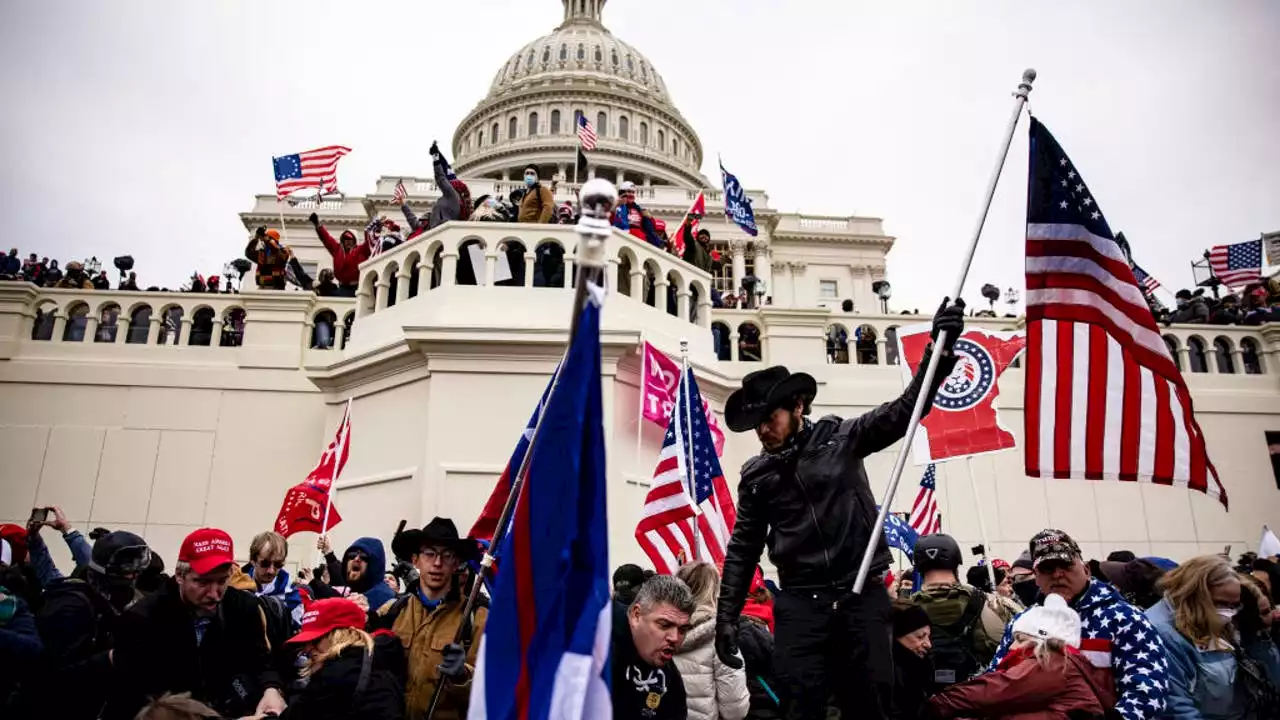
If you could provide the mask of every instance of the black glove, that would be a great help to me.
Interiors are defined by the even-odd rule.
[[[945,330],[946,334],[943,349],[946,354],[950,354],[957,340],[964,330],[964,314],[965,304],[962,298],[957,298],[954,304],[948,305],[950,298],[944,298],[933,320],[931,335],[931,340],[936,341],[940,332]]]
[[[438,142],[434,141],[433,142],[430,147],[429,152],[430,156],[434,159],[438,159],[441,155],[440,151],[438,147]]]
[[[313,211],[308,217],[309,222],[314,226],[319,226],[319,220],[318,215]]]
[[[735,624],[726,622],[717,624],[716,631],[715,649],[719,660],[725,665],[733,669],[739,669],[744,666],[744,662],[739,652],[737,641],[737,629]]]
[[[464,681],[466,677],[465,661],[467,652],[459,643],[450,643],[442,650],[443,662],[437,666],[438,672],[451,680],[459,682]]]

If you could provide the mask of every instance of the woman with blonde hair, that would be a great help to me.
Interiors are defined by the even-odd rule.
[[[405,703],[402,685],[391,668],[403,666],[403,649],[394,638],[379,643],[364,630],[367,614],[354,602],[345,598],[331,598],[312,602],[303,612],[300,632],[290,639],[289,643],[303,648],[306,660],[301,672],[306,681],[306,687],[289,702],[287,709],[279,716],[290,720],[363,719],[403,719],[405,714]]]
[[[1216,554],[1192,558],[1161,578],[1164,598],[1146,612],[1163,643],[1169,665],[1165,717],[1181,719],[1257,717],[1250,709],[1251,703],[1244,675],[1240,673],[1240,649],[1239,634],[1233,621],[1241,608],[1243,595],[1241,579],[1227,559]]]
[[[689,720],[744,720],[750,708],[750,701],[745,672],[740,659],[738,668],[729,667],[721,662],[715,650],[715,619],[720,580],[719,573],[714,565],[704,562],[696,562],[681,567],[676,576],[689,587],[694,597],[695,609],[691,618],[692,626],[674,660],[686,687]]]

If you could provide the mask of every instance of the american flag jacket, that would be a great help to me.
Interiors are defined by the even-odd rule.
[[[1168,690],[1168,661],[1162,641],[1142,610],[1130,604],[1110,585],[1091,578],[1088,587],[1078,599],[1070,604],[1080,615],[1082,626],[1081,653],[1097,668],[1111,667],[1117,696],[1115,711],[1126,720],[1146,720],[1161,716],[1165,706],[1165,696]],[[988,670],[993,671],[1007,653],[1012,643],[1012,622],[1006,628],[1003,639]]]

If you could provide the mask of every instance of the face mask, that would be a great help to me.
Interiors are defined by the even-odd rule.
[[[1039,591],[1038,587],[1033,579],[1013,583],[1012,586],[1013,591],[1023,605],[1029,607],[1034,603]]]
[[[537,177],[533,175],[524,175],[524,181],[527,187],[531,187],[537,183]]]
[[[1234,608],[1218,608],[1216,611],[1219,616],[1226,622],[1231,622],[1238,612],[1238,609]]]

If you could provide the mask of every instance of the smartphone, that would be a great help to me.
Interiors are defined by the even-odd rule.
[[[50,508],[47,507],[43,508],[33,508],[29,522],[29,524],[38,524],[46,522],[50,512]]]

